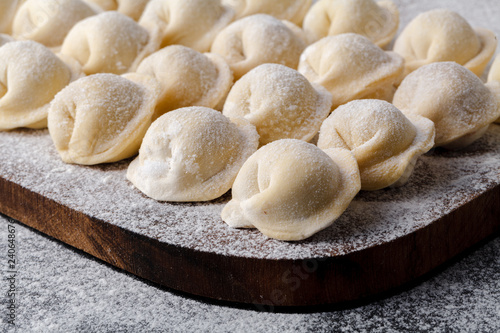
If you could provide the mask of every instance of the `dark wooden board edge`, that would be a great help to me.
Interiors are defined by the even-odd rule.
[[[0,212],[24,224],[130,273],[163,286],[190,294],[224,301],[253,304],[259,309],[271,309],[275,307],[332,305],[352,302],[386,292],[412,281],[441,265],[492,234],[500,232],[500,185],[493,187],[467,202],[449,214],[414,232],[398,239],[356,252],[329,258],[314,258],[303,260],[272,260],[227,256],[174,246],[130,231],[69,208],[6,179],[0,178]]]

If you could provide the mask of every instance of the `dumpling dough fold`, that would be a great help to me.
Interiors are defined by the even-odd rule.
[[[331,103],[331,95],[322,87],[311,83],[297,71],[282,65],[274,64],[264,64],[255,68],[238,80],[230,91],[223,108],[223,114],[230,117],[243,117],[255,125],[260,136],[260,144],[264,145],[275,140],[289,138],[309,141],[317,134],[322,122],[329,115]]]
[[[221,196],[230,189],[239,170],[247,158],[258,148],[258,136],[254,126],[241,118],[229,119],[213,109],[202,107],[189,107],[175,110],[165,114],[159,118],[152,124],[145,137],[138,156],[130,165],[127,172],[127,178],[140,190],[151,198],[162,201],[206,201],[215,199]]]
[[[21,127],[36,128],[34,129],[47,127],[47,115],[49,104],[57,93],[77,77],[66,64],[57,57],[47,47],[32,41],[14,41],[4,44],[0,49],[0,130],[7,130]]]
[[[436,9],[421,14],[408,24],[395,42],[394,51],[405,58],[405,76],[420,67],[433,62],[454,61],[470,70],[480,77],[495,51],[497,46],[496,36],[492,31],[481,28],[473,29],[465,19],[456,12],[446,9]]]
[[[256,14],[234,22],[221,31],[217,36],[214,41],[211,48],[211,52],[219,54],[223,56],[229,64],[234,74],[236,80],[252,69],[264,63],[278,63],[296,69],[299,62],[300,56],[306,45],[301,29],[289,22],[279,20],[271,16],[263,14]]]
[[[277,18],[277,19],[289,21],[297,25],[301,25],[304,18],[311,5],[312,0],[232,0],[222,0],[222,3],[227,5],[234,9],[236,13],[236,19],[237,19],[256,14],[267,14]]]
[[[72,27],[78,22],[90,16],[97,14],[97,12],[84,2],[80,0],[27,0],[19,9],[15,17],[13,24],[13,36],[17,39],[26,39],[36,41],[48,47],[54,48],[61,46],[66,36]]]
[[[158,44],[158,48],[162,48],[169,45],[178,44],[186,46],[201,52],[208,52],[216,35],[233,20],[235,13],[231,8],[222,5],[220,0],[150,0],[141,17],[138,23],[150,33],[152,39]]]
[[[324,151],[311,144],[299,140],[285,139],[273,142],[261,148],[248,159],[240,170],[232,188],[232,199],[223,209],[221,216],[228,225],[235,228],[256,228],[268,237],[289,241],[302,240],[329,226],[343,213],[360,189],[360,178],[357,164],[352,154],[347,149],[328,149]]]
[[[434,122],[436,131],[435,146],[441,146],[452,149],[462,148],[470,144],[484,134],[489,125],[500,116],[500,109],[494,95],[477,76],[469,70],[454,62],[438,62],[421,67],[409,75],[403,80],[394,97],[393,104],[407,116],[418,115],[428,118]]]
[[[141,62],[137,70],[137,73],[149,75],[157,79],[161,87],[161,91],[155,114],[155,119],[169,111],[188,106],[202,106],[214,108],[222,102],[227,95],[233,83],[233,77],[229,66],[221,56],[210,53],[202,54],[185,46],[177,45],[172,45],[154,53]]]
[[[433,121],[417,115],[409,115],[409,118],[405,117],[402,112],[388,102],[380,100],[355,100],[339,107],[322,124],[318,141],[318,147],[322,149],[335,148],[341,148],[350,150],[356,159],[360,169],[362,190],[376,190],[390,186],[399,186],[404,184],[410,177],[417,158],[428,151],[433,147],[435,131]]]
[[[151,124],[159,88],[156,81],[150,77],[138,74],[127,74],[123,76],[112,74],[95,74],[77,80],[58,93],[50,106],[48,121],[50,135],[63,162],[87,165],[115,162],[136,155],[146,131]]]
[[[396,85],[400,82],[404,67],[404,60],[396,53],[382,50],[365,37],[352,33],[348,33],[324,38],[306,48],[301,57],[298,70],[310,81],[323,86],[332,94],[333,100],[332,109],[355,99],[381,99],[390,101],[394,94]]]
[[[84,0],[87,2],[98,6],[104,10],[109,11],[117,11],[125,15],[130,17],[136,21],[138,21],[144,10],[149,1],[150,0]]]
[[[362,35],[368,38],[374,43],[382,48],[388,45],[392,40],[396,34],[399,24],[399,12],[395,4],[391,1],[355,0],[319,0],[313,6],[307,14],[304,20],[303,27],[305,31],[314,42],[324,37],[347,33],[354,33]]]
[[[124,15],[114,11],[109,11],[85,19],[77,23],[70,31],[66,37],[61,48],[61,52],[64,56],[71,57],[79,62],[82,66],[84,72],[88,75],[99,73],[106,73],[121,74],[135,69],[142,59],[156,50],[149,38],[148,32],[130,18]]]

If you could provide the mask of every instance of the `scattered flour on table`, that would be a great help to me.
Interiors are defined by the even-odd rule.
[[[267,238],[258,231],[231,229],[220,219],[220,213],[225,203],[229,201],[230,194],[209,203],[172,203],[158,202],[143,195],[125,177],[127,167],[130,160],[102,166],[83,166],[64,164],[59,158],[46,130],[33,131],[23,130],[0,133],[0,154],[4,157],[0,167],[0,176],[8,179],[71,208],[137,233],[178,246],[224,255],[273,259],[300,259],[344,254],[353,251],[357,251],[401,237],[427,225],[439,217],[457,208],[469,199],[500,183],[500,126],[492,125],[485,136],[468,148],[460,151],[435,150],[425,155],[417,162],[415,170],[408,184],[400,188],[360,193],[347,210],[331,227],[302,242],[284,242]]]
[[[159,203],[144,196],[125,179],[128,161],[102,167],[85,167],[65,164],[60,160],[46,131],[17,131],[0,133],[0,151],[2,158],[0,165],[0,175],[64,204],[127,229],[167,242],[195,249],[229,255],[265,258],[305,258],[362,249],[406,234],[431,222],[435,217],[453,210],[472,195],[476,195],[500,183],[500,126],[494,124],[484,137],[467,149],[457,152],[435,151],[421,157],[417,163],[415,171],[408,184],[400,188],[360,193],[348,209],[333,226],[300,243],[281,242],[266,238],[255,230],[231,230],[220,218],[220,211],[231,195],[209,203],[189,204],[177,204]],[[420,12],[441,7],[453,9],[466,18],[473,27],[487,27],[500,36],[500,25],[496,23],[498,14],[498,0],[468,1],[444,0],[394,0],[400,10],[400,31]]]
[[[137,331],[164,332],[166,328],[181,331],[218,332],[233,332],[251,328],[253,332],[380,332],[413,331],[439,332],[446,331],[468,331],[487,332],[500,331],[499,308],[500,272],[499,267],[500,243],[496,240],[454,265],[449,269],[409,290],[387,299],[354,309],[308,314],[273,314],[216,306],[178,296],[150,286],[135,278],[69,250],[57,242],[51,242],[21,225],[19,229],[22,300],[19,317],[23,331],[91,331],[97,328],[103,331]],[[359,206],[375,200],[389,204],[391,193],[403,193],[398,202],[409,210],[420,201],[416,196],[411,204],[403,201],[424,191],[412,187],[418,183],[432,182],[427,188],[436,197],[441,190],[438,185],[446,182],[433,176],[441,174],[443,178],[452,179],[446,186],[451,188],[455,182],[476,194],[491,184],[498,183],[499,153],[492,150],[475,163],[466,163],[459,168],[464,178],[454,174],[454,162],[460,162],[464,159],[474,159],[475,153],[470,151],[476,144],[464,153],[435,153],[423,157],[417,165],[418,182],[413,176],[410,183],[400,189],[365,193],[356,199],[349,211],[357,210]],[[2,157],[0,164],[0,176],[15,170],[17,164],[34,159],[32,166],[48,160],[35,156],[34,152],[50,155],[51,162],[43,168],[48,179],[68,177],[73,173],[81,175],[81,167],[63,164],[59,160],[44,131],[30,133],[31,143],[42,137],[44,141],[26,152],[18,151],[16,156],[6,155],[7,150],[11,153],[15,149],[9,145],[22,143],[26,134],[16,132],[7,140],[9,133],[0,133],[0,150]],[[468,1],[444,0],[395,0],[401,11],[400,31],[417,13],[438,7],[447,7],[455,10],[468,19],[472,25],[492,28],[500,37],[500,24],[496,23],[500,9],[497,0]],[[107,191],[120,190],[130,191],[133,187],[120,179],[127,165],[122,163],[119,167],[110,167],[106,173],[95,172],[93,184],[112,185]],[[500,131],[498,126],[492,135],[491,129],[480,145],[498,146]],[[51,185],[50,190],[64,198],[68,185]],[[39,187],[46,180],[31,175],[23,184],[36,181]],[[25,165],[24,171],[10,178],[21,179],[30,174],[29,167]],[[478,174],[463,175],[476,167],[486,168]],[[448,163],[440,170],[432,169],[442,161]],[[154,201],[144,200],[140,204],[155,206]],[[0,233],[2,239],[6,238],[6,228],[1,228]],[[219,221],[210,225],[219,225],[219,231],[226,227]],[[211,209],[220,210],[223,204],[219,202]],[[453,200],[462,201],[465,195],[460,194]],[[367,225],[358,225],[358,233]],[[328,235],[316,235],[326,241]],[[269,242],[260,236],[260,243]],[[79,205],[92,206],[82,201]],[[428,200],[420,199],[424,206]],[[471,188],[463,185],[468,181]],[[283,250],[290,244],[283,244]]]

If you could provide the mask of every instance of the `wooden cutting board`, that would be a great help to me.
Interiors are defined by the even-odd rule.
[[[493,124],[483,138],[465,150],[455,151],[435,150],[421,158],[409,183],[402,188],[360,193],[349,208],[333,226],[302,242],[282,242],[266,238],[257,231],[229,229],[218,216],[231,194],[209,203],[174,204],[157,202],[144,196],[125,179],[128,161],[95,167],[68,165],[61,162],[46,131],[19,130],[0,134],[0,212],[61,241],[138,276],[173,289],[195,295],[233,302],[254,304],[260,309],[272,309],[276,306],[305,306],[329,304],[344,304],[392,290],[418,278],[448,261],[476,243],[500,230],[500,126]]]

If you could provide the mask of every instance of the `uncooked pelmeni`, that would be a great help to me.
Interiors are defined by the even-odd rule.
[[[305,41],[301,38],[300,29],[289,22],[283,22],[271,16],[263,14],[257,14],[242,19],[232,23],[218,34],[212,45],[211,51],[223,56],[229,64],[234,73],[235,81],[252,69],[264,63],[278,63],[296,69],[299,62],[300,56],[306,45]]]
[[[77,79],[56,95],[50,106],[48,118],[48,124],[50,135],[63,162],[88,165],[113,162],[133,156],[138,152],[142,140],[151,123],[159,87],[154,79],[144,75],[136,74],[126,74],[122,76],[111,74],[97,74]]]
[[[0,33],[11,34],[12,32],[12,24],[17,11],[24,1],[25,0],[0,0]]]
[[[44,46],[32,41],[15,41],[4,44],[0,49],[0,131],[22,127],[35,128],[43,128],[47,126],[47,115],[49,104],[57,93],[74,79],[74,74],[69,67]]]
[[[301,25],[304,18],[312,3],[312,0],[271,0],[273,1],[265,0],[222,0],[222,3],[232,7],[236,12],[236,19],[260,13],[270,15],[279,19],[289,21],[297,25]]]
[[[495,34],[489,30],[481,28],[473,29],[465,19],[456,12],[446,9],[436,9],[421,14],[408,24],[396,41],[393,50],[405,58],[406,75],[422,66],[433,62],[452,61],[459,63],[480,76],[496,50],[497,42]]]
[[[153,52],[154,50],[149,38],[148,32],[129,17],[114,11],[109,11],[85,19],[77,23],[70,31],[66,37],[62,46],[61,54],[74,58],[81,64],[84,72],[88,75],[99,73],[108,73],[121,74],[133,69],[146,56]]]
[[[17,39],[21,39],[33,40],[52,48],[62,45],[65,37],[72,27],[78,22],[90,16],[97,14],[97,12],[84,2],[80,0],[27,0],[19,9],[15,17],[13,24],[13,36]]]
[[[149,56],[139,65],[137,72],[155,77],[161,86],[161,92],[156,109],[155,118],[169,111],[188,106],[203,106],[211,108],[215,108],[226,96],[233,83],[232,73],[228,65],[221,56],[209,53],[203,54],[184,46],[178,45],[171,45]]]
[[[328,149],[324,151],[311,144],[298,140],[287,139],[275,141],[261,148],[248,159],[240,170],[232,188],[232,199],[223,209],[221,216],[228,225],[235,228],[256,228],[266,236],[280,240],[293,241],[304,239],[331,225],[345,210],[360,189],[360,178],[357,164],[351,152],[345,149]]]
[[[488,75],[487,81],[490,82],[491,82],[495,81],[500,82],[500,55],[497,55],[494,61],[493,62],[489,72]]]
[[[200,52],[208,52],[216,35],[233,20],[235,14],[233,10],[227,6],[222,5],[220,0],[151,0],[146,7],[139,22],[150,34],[152,39],[158,44],[158,48],[162,48],[169,45],[180,44],[194,49]]]
[[[254,127],[242,118],[230,120],[219,112],[209,108],[201,107],[189,107],[175,110],[160,117],[152,124],[145,137],[138,156],[130,165],[127,172],[127,178],[140,190],[148,196],[161,201],[173,201],[180,202],[212,200],[221,196],[230,189],[239,170],[247,158],[258,148],[258,135]]]
[[[265,64],[255,68],[237,81],[230,91],[223,108],[223,114],[230,117],[243,117],[255,125],[260,136],[260,144],[263,145],[276,140],[290,138],[310,141],[317,133],[323,120],[327,118],[331,105],[331,95],[322,87],[311,83],[297,71],[282,65],[274,64]]]
[[[491,67],[490,71],[488,75],[488,81],[487,85],[489,89],[493,92],[496,97],[500,108],[500,55],[498,55],[494,61]],[[500,116],[495,122],[500,124]]]
[[[304,20],[303,27],[305,31],[312,40],[318,40],[324,37],[346,33],[356,33],[364,36],[380,47],[384,47],[390,43],[396,34],[399,24],[399,12],[395,4],[390,1],[382,1],[376,2],[372,0],[320,0],[313,5],[307,14]]]
[[[86,2],[94,4],[98,6],[102,9],[108,11],[117,11],[121,13],[130,17],[136,21],[138,21],[146,6],[149,0],[85,0]]]
[[[436,129],[435,146],[441,146],[452,149],[465,147],[483,135],[489,125],[500,116],[500,109],[494,95],[474,73],[454,62],[438,62],[421,67],[412,73],[403,80],[394,97],[393,104],[407,116],[416,115],[421,115],[433,121]]]
[[[394,95],[395,87],[400,81],[404,68],[404,60],[394,52],[384,51],[365,37],[351,33],[326,37],[307,47],[302,55],[298,70],[310,81],[324,86],[333,96],[333,110],[340,105],[356,99],[381,99],[390,101]]]
[[[376,190],[391,186],[400,186],[406,183],[412,172],[418,157],[433,148],[435,131],[433,122],[425,117],[414,115],[408,115],[408,118],[399,110],[390,103],[380,100],[356,100],[341,106],[336,109],[321,126],[317,147],[322,149],[335,148],[341,148],[350,150],[356,159],[360,170],[362,190]]]

